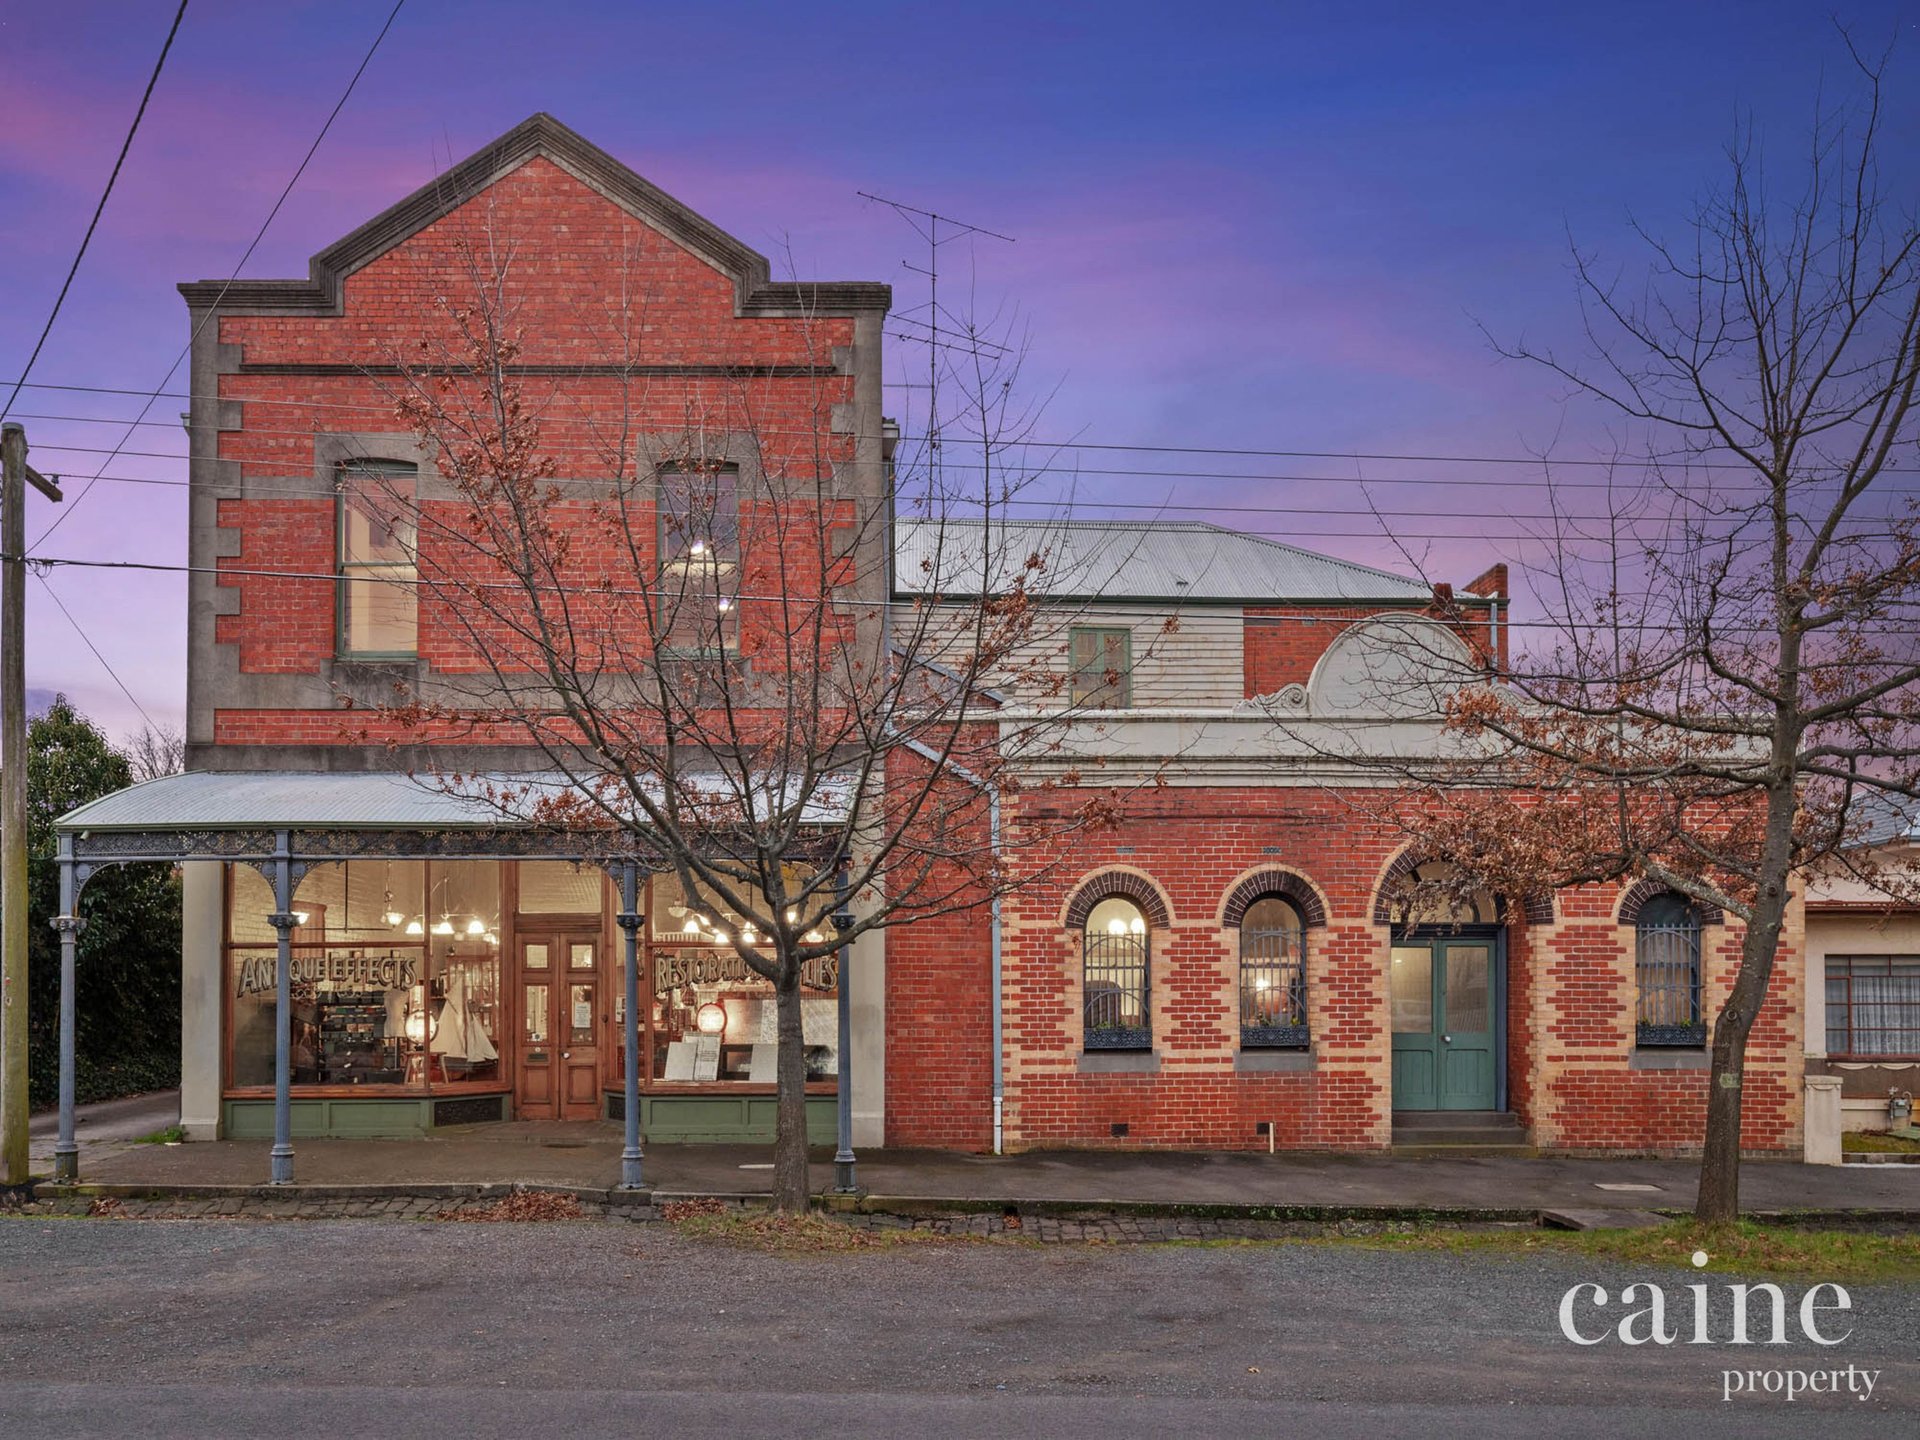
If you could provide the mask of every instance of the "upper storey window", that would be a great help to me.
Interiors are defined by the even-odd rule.
[[[417,528],[415,466],[398,462],[358,461],[340,467],[337,476],[337,569],[339,574],[338,651],[344,658],[411,659],[418,655]]]
[[[1074,626],[1070,630],[1071,700],[1074,705],[1092,708],[1127,708],[1131,702],[1131,631],[1125,627]]]
[[[736,470],[722,465],[685,465],[665,468],[658,472],[659,550],[662,582],[658,602],[658,634],[671,649],[690,653],[718,653],[733,649],[737,642],[737,594],[740,565],[739,512]]]

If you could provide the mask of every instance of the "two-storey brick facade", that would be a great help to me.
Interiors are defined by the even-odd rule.
[[[184,284],[193,335],[188,775],[91,806],[68,827],[78,849],[165,826],[187,861],[183,1120],[193,1135],[271,1133],[275,1072],[274,945],[292,945],[290,1092],[296,1132],[403,1135],[474,1118],[619,1116],[628,1060],[614,879],[487,836],[486,816],[408,783],[409,772],[521,772],[542,759],[510,726],[461,725],[456,713],[488,659],[442,588],[397,601],[457,499],[400,402],[462,345],[459,294],[481,256],[511,256],[515,378],[559,396],[542,433],[559,486],[606,476],[608,433],[640,473],[695,421],[721,463],[749,471],[766,434],[805,436],[835,505],[887,515],[890,479],[881,390],[885,285],[772,283],[766,261],[552,120],[537,116],[317,256],[306,280]],[[1497,667],[1506,652],[1506,571],[1497,565],[1447,598],[1410,579],[1206,525],[1085,525],[1028,541],[1076,558],[1044,603],[1074,607],[1059,694],[1085,706],[997,819],[1014,868],[1037,863],[1019,844],[1090,786],[1117,791],[1116,821],[1048,851],[1044,872],[999,901],[877,932],[806,976],[805,1039],[814,1138],[831,1136],[833,1095],[850,1084],[856,1142],[974,1149],[1085,1146],[1380,1149],[1454,1116],[1477,1138],[1566,1150],[1679,1150],[1698,1144],[1706,1076],[1703,1033],[1738,964],[1738,924],[1658,895],[1601,886],[1414,923],[1396,907],[1402,879],[1445,858],[1411,852],[1378,775],[1339,760],[1341,744],[1431,742],[1407,704],[1422,647]],[[729,957],[724,929],[659,876],[637,882],[638,1096],[650,1138],[699,1140],[768,1133],[775,1047],[765,989]],[[1747,1061],[1746,1143],[1763,1152],[1798,1144],[1803,993],[1796,917]],[[898,561],[854,564],[861,615],[954,598],[916,563],[923,540],[905,523],[861,535]],[[742,590],[738,645],[751,658],[756,614]],[[1010,692],[996,725],[1050,703]],[[636,560],[580,548],[605,577]],[[396,696],[428,708],[430,722],[389,713]],[[846,1054],[833,1030],[839,1004],[852,1015]]]

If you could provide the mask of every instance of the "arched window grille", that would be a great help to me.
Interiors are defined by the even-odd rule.
[[[1697,909],[1682,895],[1667,893],[1650,897],[1641,905],[1636,923],[1637,1044],[1652,1046],[1695,1046],[1704,1044],[1706,1036],[1701,997],[1701,921]]]
[[[1240,983],[1241,1043],[1243,1047],[1304,1047],[1309,1043],[1305,988],[1305,927],[1299,911],[1289,900],[1270,894],[1249,905],[1240,925]]]
[[[1085,1048],[1090,1049],[1148,1049],[1151,1044],[1148,1002],[1149,986],[1150,929],[1143,911],[1132,899],[1113,895],[1092,906],[1083,934]]]

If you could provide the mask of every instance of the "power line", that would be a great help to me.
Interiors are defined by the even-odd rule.
[[[1645,525],[1702,526],[1709,523],[1740,525],[1755,522],[1741,513],[1680,515],[1646,511],[1609,515],[1516,513],[1508,510],[1418,509],[1361,509],[1326,506],[1245,505],[1196,502],[1136,502],[1066,498],[1011,498],[992,502],[995,509],[1011,507],[1040,510],[1063,515],[1110,510],[1153,515],[1176,513],[1295,517],[1378,519],[1385,524],[1406,519],[1506,520],[1516,522],[1556,522],[1567,525]],[[1383,534],[1416,539],[1549,540],[1553,534],[1478,530],[1469,533],[1414,531],[1394,523],[1390,532],[1379,527],[1355,531],[1295,530],[1276,531],[1226,526],[1227,533],[1294,542],[1316,538],[1380,538]],[[241,482],[241,499],[287,496],[310,500],[329,498],[309,484],[294,485],[255,480]],[[93,477],[101,482],[171,489],[229,489],[231,483],[101,474]],[[540,482],[563,489],[570,486],[608,486],[604,479],[562,477]],[[931,522],[973,523],[978,517],[957,513],[929,518]],[[1895,538],[1890,531],[1865,535],[1841,533],[1839,540]],[[908,507],[906,518],[914,519],[910,506],[921,497],[906,492],[896,497]],[[1012,522],[1044,529],[1052,516]],[[1862,515],[1861,522],[1887,520],[1894,517]],[[1624,543],[1642,543],[1629,534],[1622,537]]]
[[[0,419],[4,419],[31,373],[56,321],[92,239],[139,128],[187,8],[188,0],[181,1],[105,186],[42,330],[19,377],[15,382],[4,406],[0,408]]]
[[[1363,476],[1285,473],[1077,467],[1031,472],[1034,479],[1051,476],[1065,481],[1080,476],[1178,480],[1186,479],[1352,486],[1450,486],[1536,490],[1544,488],[1620,491],[1622,484],[1593,480],[1499,479],[1438,475]],[[144,451],[39,441],[36,450],[88,455],[104,454],[112,458],[237,462],[235,457],[197,452]],[[588,455],[605,461],[606,448],[585,443],[544,442],[540,451],[553,455]],[[307,439],[335,432],[250,426],[229,434]],[[22,419],[109,424],[128,423],[112,418],[26,415]],[[964,471],[990,468],[964,460],[942,460],[943,468]],[[560,476],[554,483],[606,483],[601,476]],[[1907,495],[1920,494],[1920,489],[1888,486],[1878,493]],[[1883,474],[1920,475],[1920,468],[1885,467]],[[145,420],[131,423],[173,429],[177,422]],[[1195,505],[1187,507],[1200,510],[1237,508],[1230,506]],[[796,434],[810,435],[814,432],[762,431],[763,435]],[[1707,498],[1723,498],[1739,492],[1715,492]],[[1126,502],[1133,506],[1151,508],[1152,502]],[[1543,462],[1543,468],[1551,469],[1554,462]]]
[[[173,361],[158,386],[148,393],[135,423],[144,420],[152,404],[156,403],[209,320],[218,313],[220,302],[252,255],[344,107],[406,1],[396,0],[392,10],[309,148],[219,292],[194,329],[187,345]],[[118,445],[76,494],[64,505],[53,521],[33,543],[41,544],[58,529],[90,492],[99,476],[120,452]],[[124,446],[134,433],[134,425],[130,425],[119,446]]]
[[[340,583],[341,573],[182,564],[147,561],[107,561],[29,555],[25,563],[39,569],[72,568]],[[1256,625],[1300,624],[1317,626],[1350,623],[1354,617],[1334,617],[1322,612],[1347,606],[1378,605],[1386,614],[1431,604],[1429,597],[1416,594],[1396,597],[1358,597],[1317,605],[1304,601],[1249,599],[1229,602],[1175,601],[1176,608],[1209,609],[1213,604],[1262,606],[1294,603],[1312,607],[1298,614],[1242,615],[1243,622]],[[687,591],[597,585],[541,585],[541,592],[558,596],[575,595],[596,599],[623,598],[681,599]],[[914,597],[874,599],[834,594],[808,600],[823,606],[881,608],[913,605]],[[432,591],[464,589],[518,591],[525,585],[517,580],[442,582],[419,578],[412,583]],[[1060,602],[1096,612],[1111,607],[1152,603],[1122,594],[1104,595],[1062,597]],[[1526,620],[1502,616],[1498,624],[1502,630],[1544,630],[1564,634],[1574,626],[1555,620]],[[1695,626],[1622,621],[1615,628],[1634,633],[1694,634]],[[793,604],[793,593],[739,592],[729,598],[750,603]],[[1728,626],[1715,630],[1721,638],[1743,635],[1770,636],[1776,632],[1769,626]],[[1455,591],[1454,603],[1482,611],[1489,605],[1488,598]],[[1920,636],[1920,629],[1877,629],[1868,633],[1882,638]],[[1035,597],[1042,606],[1054,598],[1043,593]],[[951,599],[968,599],[964,592],[954,591]],[[0,561],[14,558],[0,553]]]
[[[36,573],[36,577],[75,632],[151,729],[159,729],[154,721],[63,602],[43,575]]]
[[[1743,462],[1701,460],[1682,456],[1660,459],[1572,458],[1339,451],[1327,450],[1155,445],[1131,443],[1025,439],[992,440],[993,449],[1026,448],[1053,450],[1091,450],[1130,453],[1401,463],[1519,466],[1539,468],[1592,468],[1630,471],[1671,467],[1691,471],[1725,471],[1751,475],[1752,467]],[[244,405],[312,410],[341,410],[362,413],[381,411],[380,402],[290,401],[240,395],[202,394],[37,382],[24,387],[84,393],[144,397],[235,401]],[[835,434],[841,440],[896,438],[903,443],[922,443],[933,437],[909,434],[891,437],[859,433]],[[1920,467],[1887,467],[1881,473],[1920,475]],[[765,435],[811,435],[817,432],[761,429]]]

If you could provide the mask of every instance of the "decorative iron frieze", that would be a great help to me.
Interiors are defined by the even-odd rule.
[[[121,862],[139,860],[241,859],[273,856],[276,846],[273,830],[200,828],[81,832],[74,835],[73,850],[75,861]]]
[[[613,837],[515,827],[486,828],[448,827],[435,829],[400,828],[378,829],[303,829],[292,832],[292,851],[300,855],[323,860],[366,858],[556,858],[596,864],[609,849]]]

